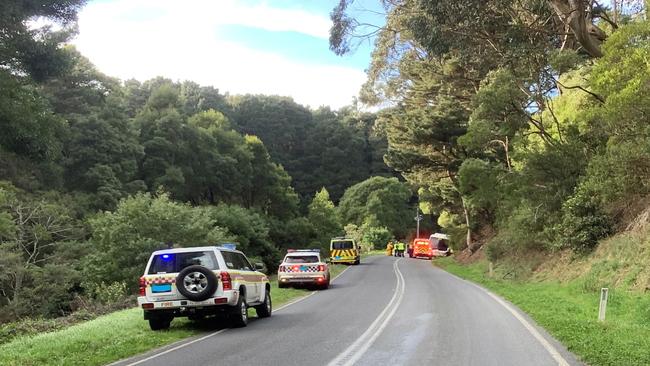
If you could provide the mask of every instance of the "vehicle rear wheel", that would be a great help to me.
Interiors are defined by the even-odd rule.
[[[155,317],[157,318],[153,318],[149,319],[149,323],[151,330],[156,331],[169,329],[171,322],[174,319],[170,317]]]
[[[320,286],[321,290],[324,290],[329,288],[330,282],[328,279],[327,281]]]
[[[259,318],[263,318],[270,317],[272,313],[272,301],[270,291],[267,289],[265,294],[265,298],[263,303],[255,307],[257,314]]]
[[[194,301],[202,301],[211,297],[217,289],[218,284],[218,280],[215,274],[209,269],[203,266],[197,265],[192,265],[183,269],[176,278],[176,287],[181,294],[188,299]]]
[[[247,326],[248,320],[248,308],[246,302],[244,298],[245,297],[245,293],[240,292],[238,303],[234,306],[232,315],[233,327],[243,327]]]
[[[278,282],[278,287],[281,288],[287,288],[288,286],[288,285],[281,282]]]
[[[355,260],[354,265],[359,265],[360,263],[360,258],[359,258]]]

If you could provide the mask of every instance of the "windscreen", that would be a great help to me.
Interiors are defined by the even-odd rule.
[[[336,241],[332,242],[332,249],[354,249],[353,242],[351,241]]]
[[[177,273],[186,267],[193,265],[200,265],[212,270],[218,269],[218,265],[214,253],[210,251],[200,251],[196,252],[172,253],[155,255],[151,263],[148,274]]]
[[[318,256],[314,255],[291,255],[293,256],[289,256],[285,257],[285,263],[317,263],[320,261],[319,260]]]

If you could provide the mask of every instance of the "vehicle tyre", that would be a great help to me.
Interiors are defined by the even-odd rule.
[[[324,290],[329,288],[330,282],[329,280],[327,281],[323,284],[321,286],[321,290]]]
[[[202,301],[211,297],[217,289],[218,281],[217,276],[209,269],[203,266],[197,265],[193,265],[185,268],[180,272],[176,278],[176,287],[181,294],[188,299],[194,301]]]
[[[245,299],[245,293],[240,292],[239,300],[232,310],[232,316],[231,316],[234,327],[246,327],[248,323],[248,308]]]
[[[170,317],[154,317],[156,318],[152,318],[148,319],[151,330],[156,331],[169,329],[171,322],[174,319]]]
[[[287,288],[288,286],[288,285],[281,282],[278,282],[278,287],[281,288]]]
[[[359,265],[360,263],[360,258],[357,258],[354,263],[354,265]]]
[[[265,295],[265,299],[263,303],[255,307],[257,314],[259,318],[263,318],[270,317],[272,313],[272,301],[270,292],[267,288]]]

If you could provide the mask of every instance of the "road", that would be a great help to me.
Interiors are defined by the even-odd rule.
[[[160,366],[175,365],[360,365],[452,365],[503,366],[582,365],[565,348],[534,324],[532,320],[508,303],[480,288],[432,266],[430,261],[377,256],[364,259],[361,265],[348,268],[326,291],[319,291],[276,312],[268,319],[252,319],[247,328],[221,330],[114,364],[119,366],[152,365]]]

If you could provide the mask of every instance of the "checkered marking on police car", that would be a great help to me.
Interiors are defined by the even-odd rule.
[[[311,273],[316,272],[320,272],[319,270],[319,266],[317,265],[303,266],[299,266],[285,265],[284,268],[284,272],[288,273],[305,272]]]

